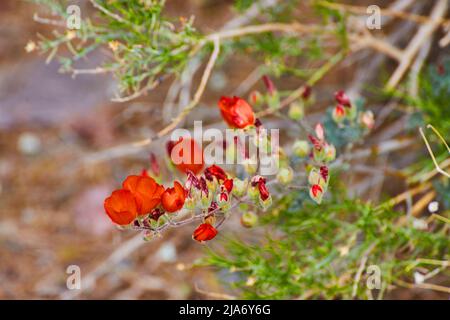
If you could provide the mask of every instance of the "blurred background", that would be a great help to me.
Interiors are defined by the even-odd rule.
[[[98,151],[136,140],[156,132],[161,118],[167,117],[161,107],[165,102],[170,83],[163,82],[161,86],[144,97],[125,103],[110,102],[117,84],[110,75],[80,75],[75,78],[58,72],[58,62],[45,63],[46,56],[26,52],[25,48],[29,40],[35,40],[38,33],[49,34],[54,28],[34,22],[33,15],[41,9],[34,4],[19,0],[1,0],[0,6],[0,299],[60,299],[64,298],[105,299],[203,299],[216,297],[203,292],[224,292],[212,269],[204,268],[192,268],[191,264],[202,255],[203,247],[191,239],[192,227],[170,230],[161,238],[146,244],[136,232],[117,230],[104,213],[103,201],[125,176],[149,167],[150,152],[155,152],[162,167],[164,145],[160,143],[125,157],[97,158]],[[198,108],[186,121],[201,118],[212,123],[220,118],[215,104],[220,95],[234,93],[254,70],[255,64],[250,57],[234,57],[225,65],[215,71]],[[207,33],[218,29],[235,16],[230,1],[210,1],[198,0],[172,1],[167,2],[167,13],[175,17],[195,15],[195,27]],[[362,52],[326,77],[317,90],[318,103],[314,110],[318,112],[329,103],[320,99],[322,92],[330,96],[338,88],[345,88],[362,80],[361,68],[374,58],[366,52]],[[368,199],[379,200],[381,191],[393,195],[402,191],[403,181],[393,176],[381,181],[375,171],[368,177],[356,180],[359,192]],[[380,167],[387,163],[394,168],[402,168],[414,161],[418,151],[424,152],[422,141],[417,139],[401,157],[387,155],[375,160]],[[380,127],[370,138],[372,142],[384,141],[405,131],[405,119]],[[71,264],[81,267],[82,283],[90,289],[83,291],[68,291],[66,287],[67,269]],[[403,298],[435,298],[434,292],[418,290],[392,296]],[[399,47],[407,43],[415,29],[406,24],[405,30],[396,40]],[[294,78],[285,78],[283,85],[295,87],[302,83]],[[94,55],[84,62],[88,66],[101,61],[102,57]],[[93,9],[84,1],[80,1],[83,14],[89,14]],[[382,106],[375,105],[370,107],[378,117]],[[227,228],[240,228],[237,220],[230,223]],[[367,5],[371,1],[353,1],[354,4]],[[380,6],[390,5],[390,1],[377,1]],[[419,10],[427,6],[416,1]],[[250,86],[263,88],[262,82]],[[393,66],[389,62],[385,62],[388,68]],[[313,112],[311,119],[317,119]]]

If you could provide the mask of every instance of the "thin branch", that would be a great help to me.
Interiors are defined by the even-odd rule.
[[[121,23],[125,23],[129,24],[129,22],[117,14],[114,13],[110,11],[98,3],[94,0],[89,0],[93,6],[101,11],[105,14]]]
[[[450,178],[450,174],[449,174],[443,170],[441,168],[438,163],[436,159],[429,143],[423,132],[422,128],[419,128],[419,131],[425,143],[429,153],[435,166],[437,172],[438,172],[449,178]],[[448,149],[448,145],[446,143],[446,145]]]
[[[442,17],[438,17],[435,19],[431,17],[408,13],[406,12],[388,8],[380,8],[380,11],[383,16],[387,16],[397,18],[414,22],[420,24],[427,24],[431,22],[435,23],[438,25],[446,25],[450,23],[450,20],[446,19]],[[358,14],[367,15],[367,7],[359,6],[337,3],[333,3],[325,1],[320,1],[319,4],[328,8],[344,10],[348,12],[352,12]]]
[[[413,60],[417,53],[420,49],[425,41],[436,31],[439,26],[440,22],[445,15],[447,11],[448,4],[448,0],[438,0],[433,8],[430,16],[431,20],[421,26],[407,47],[404,51],[403,57],[399,65],[392,75],[388,82],[386,87],[390,89],[394,89],[398,84],[406,72]]]
[[[217,38],[222,40],[227,39],[238,37],[246,35],[263,33],[277,31],[291,33],[308,33],[315,32],[319,30],[323,31],[323,28],[321,29],[315,26],[304,25],[297,22],[291,23],[272,23],[257,25],[251,25],[236,29],[220,31],[206,36],[205,41],[212,41]]]
[[[36,22],[43,24],[56,26],[61,27],[66,27],[66,22],[63,20],[57,20],[45,18],[40,17],[36,12],[33,16],[33,20]]]

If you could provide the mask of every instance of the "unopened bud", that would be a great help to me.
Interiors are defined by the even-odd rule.
[[[258,216],[253,212],[250,211],[243,213],[241,217],[241,225],[247,228],[251,228],[255,226],[258,222]]]
[[[312,200],[319,204],[321,203],[323,195],[323,189],[320,185],[316,184],[310,187],[309,193]]]
[[[247,190],[248,185],[248,181],[247,179],[241,180],[237,178],[234,178],[233,181],[233,185],[232,194],[236,196],[236,197],[240,197],[244,196]]]
[[[369,130],[370,130],[374,127],[375,121],[373,112],[369,110],[370,111],[366,111],[360,114],[360,116],[359,120],[360,124]]]
[[[333,120],[337,123],[341,123],[345,118],[346,113],[345,111],[345,107],[341,105],[337,105],[333,110],[332,115]]]
[[[262,200],[260,196],[259,201],[259,202],[264,212],[265,211],[272,205],[272,197],[270,194],[269,197],[264,200]]]
[[[306,157],[310,152],[310,146],[307,140],[298,140],[294,142],[293,147],[293,152],[296,156],[301,157]]]
[[[280,104],[280,99],[279,95],[277,91],[275,91],[271,94],[267,95],[267,103],[270,109],[278,109]]]
[[[357,108],[356,106],[352,104],[351,106],[346,108],[346,117],[350,120],[354,120],[356,118],[358,111],[357,113]]]
[[[254,201],[260,198],[260,194],[259,190],[257,186],[250,186],[248,189],[247,193],[249,198]]]
[[[330,162],[335,160],[336,156],[336,150],[334,146],[335,145],[330,144],[326,144],[324,148],[325,156],[324,161],[326,162]]]
[[[251,92],[249,96],[249,100],[250,104],[256,108],[261,107],[264,102],[264,97],[259,91],[255,90]]]
[[[304,105],[298,102],[293,102],[290,106],[289,108],[288,115],[292,120],[298,121],[304,118]]]
[[[294,174],[293,170],[289,165],[288,167],[284,167],[279,169],[277,176],[277,180],[282,184],[286,185],[293,181]]]

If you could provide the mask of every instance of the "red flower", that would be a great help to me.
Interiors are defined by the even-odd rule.
[[[325,181],[327,181],[329,172],[327,166],[321,166],[320,169],[320,174]]]
[[[312,92],[312,88],[310,86],[306,85],[307,86],[304,86],[302,94],[302,98],[305,100],[307,100],[310,96]]]
[[[167,150],[171,159],[174,164],[180,171],[185,173],[189,170],[196,174],[200,173],[204,165],[203,152],[199,145],[196,142],[196,141],[190,138],[181,138],[176,142],[172,141],[168,142],[167,146]]]
[[[229,194],[232,191],[233,187],[233,179],[226,179],[223,184],[224,187]]]
[[[207,223],[203,223],[197,227],[192,236],[194,240],[201,242],[208,241],[212,239],[216,236],[218,232],[212,225]]]
[[[186,197],[185,189],[182,186],[178,181],[174,181],[174,188],[167,188],[162,195],[161,199],[162,201],[162,205],[167,212],[175,212],[179,210],[183,207]]]
[[[156,221],[158,221],[159,217],[163,215],[165,212],[162,210],[158,208],[153,209],[150,213],[150,218]],[[144,224],[146,224],[146,220],[144,220]]]
[[[107,214],[113,222],[119,225],[128,225],[137,217],[138,213],[137,205],[134,197],[130,191],[121,189],[116,191],[112,192],[111,196],[105,199],[104,203],[104,207]]]
[[[204,174],[205,174],[206,179],[212,181],[213,177],[216,177],[218,181],[219,180],[225,180],[227,179],[227,175],[224,170],[220,167],[216,165],[212,165],[206,169]]]
[[[260,180],[258,184],[258,186],[260,194],[261,200],[265,201],[265,200],[269,198],[270,194],[268,190],[264,181]]]
[[[351,105],[350,99],[349,98],[345,93],[343,90],[340,90],[335,93],[335,98],[338,103],[347,107],[350,107]]]
[[[219,197],[219,201],[223,202],[227,202],[228,200],[228,194],[225,192],[221,192],[223,193],[220,193]]]
[[[320,185],[316,184],[311,187],[311,191],[314,197],[318,197],[323,191],[322,187]]]
[[[254,124],[255,120],[254,113],[250,105],[246,101],[241,98],[235,96],[233,97],[221,97],[218,103],[222,116],[227,124],[231,127],[241,129]]]
[[[262,79],[270,95],[274,95],[272,94],[276,91],[275,86],[271,80],[267,75],[264,75]]]
[[[161,196],[164,191],[164,187],[156,183],[154,179],[150,177],[146,176],[141,176],[131,175],[126,178],[122,185],[123,189],[127,190],[134,196],[137,206],[137,210],[139,215],[150,213],[152,209],[159,205],[161,201]]]
[[[339,104],[335,107],[335,112],[336,116],[341,117],[345,116],[345,110],[343,106]]]

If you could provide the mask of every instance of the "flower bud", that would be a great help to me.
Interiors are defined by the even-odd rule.
[[[212,199],[212,192],[208,192],[207,194],[203,192],[201,194],[200,201],[200,205],[202,209],[205,209],[209,207],[211,203]]]
[[[337,105],[333,110],[332,117],[335,122],[339,124],[340,123],[345,119],[345,108],[341,105]]]
[[[270,109],[278,109],[280,104],[280,98],[278,92],[279,91],[274,91],[273,94],[269,94],[267,97],[267,103]]]
[[[268,197],[263,200],[263,199],[261,196],[259,199],[259,203],[264,211],[266,211],[272,204],[272,197],[270,194]]]
[[[314,160],[318,162],[322,162],[325,161],[326,155],[325,148],[323,147],[319,148],[321,149],[315,148],[313,150],[313,156]]]
[[[193,239],[202,243],[206,241],[208,241],[212,239],[216,236],[218,232],[211,224],[207,223],[203,223],[197,227],[192,236]]]
[[[286,185],[293,181],[293,177],[294,175],[293,170],[289,165],[288,167],[280,168],[277,175],[277,180],[282,184]]]
[[[223,118],[228,125],[233,128],[242,129],[248,126],[253,125],[255,120],[254,113],[250,105],[244,100],[238,97],[221,97],[218,104]]]
[[[308,178],[308,182],[310,185],[321,184],[321,181],[324,179],[317,168],[312,168],[310,172],[309,173]]]
[[[304,106],[298,102],[293,102],[290,106],[289,108],[288,115],[292,120],[298,121],[304,118]]]
[[[193,197],[189,197],[185,199],[184,207],[188,210],[194,210],[196,207],[197,203],[197,199],[196,199]]]
[[[322,200],[323,194],[323,189],[319,184],[315,184],[311,186],[309,192],[311,199],[317,203],[318,204],[320,204]]]
[[[247,174],[252,175],[256,173],[257,169],[257,163],[256,159],[247,158],[245,159],[244,159],[242,164]]]
[[[212,180],[212,181],[204,179],[206,180],[206,186],[208,191],[209,189],[209,192],[213,193],[217,190],[218,184],[216,180]]]
[[[263,96],[259,91],[255,90],[254,90],[250,93],[249,98],[249,100],[250,104],[256,108],[257,108],[263,105],[264,101],[264,97]]]
[[[338,103],[344,106],[349,107],[350,107],[351,104],[350,99],[343,90],[340,90],[335,93],[335,98]]]
[[[351,106],[346,108],[346,117],[350,120],[354,120],[356,118],[358,111],[356,106],[355,105],[351,105]]]
[[[335,145],[330,144],[326,144],[324,148],[325,155],[324,160],[326,162],[330,162],[335,160],[336,156],[336,150],[334,146]]]
[[[228,211],[231,205],[230,200],[228,193],[224,192],[217,194],[217,203],[220,209],[221,209],[224,211]]]
[[[258,222],[258,216],[253,212],[250,211],[243,213],[241,217],[241,225],[247,228],[251,228],[255,226]]]
[[[359,121],[361,125],[369,130],[371,130],[374,126],[375,121],[374,119],[374,115],[372,111],[368,110],[360,114],[360,116]]]
[[[259,199],[259,190],[257,186],[250,186],[248,189],[247,193],[249,198],[254,201],[258,199]]]
[[[310,152],[310,147],[309,143],[305,140],[296,140],[293,145],[293,152],[296,156],[301,157],[306,157]]]
[[[232,194],[236,196],[236,197],[240,197],[244,196],[247,190],[248,185],[248,181],[247,179],[241,180],[237,178],[234,178],[233,181],[233,185]]]

